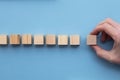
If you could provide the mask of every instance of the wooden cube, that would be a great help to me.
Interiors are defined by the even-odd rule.
[[[7,35],[3,34],[1,34],[0,37],[0,45],[7,45],[8,44],[8,40]]]
[[[31,45],[32,43],[32,35],[30,34],[23,34],[22,37],[22,44],[25,45]]]
[[[11,34],[10,37],[10,44],[13,45],[19,45],[20,43],[20,35],[18,34]]]
[[[42,35],[34,35],[34,45],[44,45],[44,36]]]
[[[68,36],[66,35],[58,35],[58,45],[68,45]]]
[[[56,45],[56,36],[54,35],[46,35],[46,45]]]
[[[88,35],[87,38],[87,45],[96,45],[97,43],[97,36],[95,35]]]
[[[71,35],[70,38],[70,45],[80,45],[80,36],[78,35]]]

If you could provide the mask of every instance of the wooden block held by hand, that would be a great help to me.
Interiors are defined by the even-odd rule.
[[[58,35],[58,45],[68,45],[68,36],[66,35]]]
[[[44,36],[42,35],[34,35],[34,45],[44,45]]]
[[[8,40],[7,35],[3,34],[1,34],[0,37],[0,45],[7,45],[8,44]]]
[[[13,45],[19,45],[20,43],[20,35],[18,34],[11,34],[10,37],[10,44]]]
[[[54,35],[46,35],[46,45],[56,45],[56,36]]]
[[[87,38],[87,45],[97,45],[97,36],[95,35],[88,35]]]
[[[22,44],[25,45],[31,45],[32,43],[32,35],[30,34],[23,34],[22,37]]]
[[[80,45],[80,36],[78,35],[71,35],[70,38],[70,45],[75,45],[73,46],[77,45]]]

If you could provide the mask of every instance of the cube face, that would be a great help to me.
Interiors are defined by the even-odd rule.
[[[54,35],[46,35],[46,45],[56,45],[56,36]]]
[[[7,35],[3,34],[1,34],[0,37],[0,45],[7,45],[8,44],[8,40]]]
[[[97,43],[97,36],[95,35],[88,35],[87,38],[87,45],[96,45]]]
[[[75,46],[80,45],[80,36],[78,35],[71,35],[70,38],[70,45],[74,45],[72,46],[77,45]]]
[[[58,45],[68,45],[68,36],[66,35],[58,35]]]
[[[19,45],[20,43],[20,35],[18,34],[11,34],[10,37],[10,44],[13,45]]]
[[[34,45],[44,45],[44,36],[42,35],[34,35]]]
[[[23,34],[22,37],[22,44],[25,45],[31,45],[32,43],[32,35],[30,34]]]

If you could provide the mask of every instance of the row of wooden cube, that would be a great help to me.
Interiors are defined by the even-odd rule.
[[[24,45],[31,45],[32,43],[32,35],[30,34],[24,34],[22,35],[22,39],[20,39],[20,35],[18,34],[11,34],[10,36],[10,40],[9,41],[11,45],[19,45],[21,43]],[[66,35],[58,35],[58,39],[56,42],[56,35],[46,35],[46,39],[45,37],[46,41],[46,45],[56,45],[56,44],[58,40],[58,45],[68,45],[68,36]],[[34,35],[34,39],[33,43],[34,41],[34,45],[44,45],[44,40],[45,42],[44,37],[44,35]],[[70,45],[80,45],[80,36],[78,35],[71,35],[70,38]],[[87,38],[87,44],[90,45],[96,45],[96,36],[94,35],[89,35]],[[0,45],[4,45],[8,44],[8,39],[7,35],[0,35]]]

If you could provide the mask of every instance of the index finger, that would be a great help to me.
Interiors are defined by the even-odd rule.
[[[110,24],[104,23],[106,24],[99,25],[89,34],[94,35],[98,35],[98,33],[103,32],[107,33],[107,34],[115,40],[116,31],[114,27],[113,28]]]

